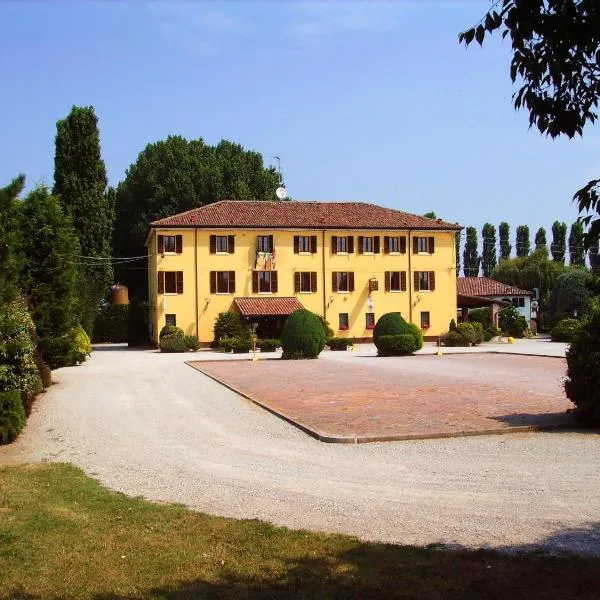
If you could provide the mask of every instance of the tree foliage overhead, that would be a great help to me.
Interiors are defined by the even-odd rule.
[[[566,249],[566,237],[567,227],[564,222],[555,221],[552,226],[552,236],[551,253],[554,261],[563,264],[565,259]]]
[[[478,252],[478,248],[477,231],[475,227],[467,227],[466,232],[466,239],[463,254],[463,272],[466,277],[476,277],[479,275],[480,259]]]
[[[500,257],[502,259],[506,259],[510,258],[511,253],[512,249],[511,245],[509,241],[510,235],[510,225],[506,222],[501,222],[499,226]]]
[[[116,196],[116,219],[114,237],[115,256],[137,256],[145,254],[144,241],[152,221],[182,212],[223,199],[243,200],[276,200],[275,191],[282,181],[279,173],[272,167],[265,168],[261,153],[243,149],[241,145],[225,140],[214,146],[206,144],[202,139],[188,140],[180,136],[170,136],[165,140],[147,145],[127,171],[125,180],[118,185]],[[145,296],[145,272],[136,270],[119,272],[119,280],[134,288],[133,292]]]
[[[585,250],[583,237],[584,235],[583,226],[580,222],[576,222],[571,225],[569,240],[569,248],[570,264],[573,265],[585,266]]]
[[[516,109],[525,108],[529,113],[529,124],[553,138],[564,135],[570,138],[583,133],[584,126],[595,121],[597,117],[596,111],[600,94],[600,3],[596,0],[498,0],[478,25],[460,34],[459,41],[469,45],[474,39],[481,45],[488,34],[500,29],[503,37],[510,36],[513,52],[510,73],[513,83],[519,81],[520,87],[513,96]],[[578,204],[580,212],[600,213],[600,179],[594,179],[576,193],[574,199]],[[583,223],[590,226],[586,240],[588,245],[600,231],[600,219],[590,214],[583,218]]]
[[[65,212],[71,218],[78,237],[82,256],[97,258],[88,265],[80,265],[81,279],[87,283],[81,290],[80,314],[84,328],[90,333],[99,302],[112,281],[111,254],[112,230],[114,218],[113,199],[106,194],[107,178],[105,166],[101,156],[98,120],[93,107],[73,107],[68,116],[57,122],[53,195],[58,195]]]
[[[496,247],[496,229],[492,224],[486,223],[482,229],[482,251],[481,264],[484,277],[490,277],[493,270],[496,266],[497,262]]]
[[[526,225],[522,225],[517,227],[516,232],[516,253],[517,257],[524,257],[529,255],[530,251],[530,236],[529,227]]]

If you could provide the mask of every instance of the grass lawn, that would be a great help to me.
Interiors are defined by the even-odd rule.
[[[43,464],[0,469],[0,598],[91,598],[102,600],[129,598],[160,598],[178,600],[197,598],[226,598],[247,599],[270,598],[396,598],[551,599],[599,598],[600,559],[569,557],[554,558],[537,554],[505,555],[490,552],[446,551],[361,542],[351,537],[293,531],[256,521],[239,521],[208,516],[173,505],[160,505],[110,492],[71,465]]]

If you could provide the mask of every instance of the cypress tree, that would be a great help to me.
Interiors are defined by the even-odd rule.
[[[456,262],[456,277],[458,277],[460,273],[460,246],[461,232],[457,232],[455,235],[455,240]]]
[[[79,315],[84,329],[91,335],[100,300],[105,294],[112,280],[111,253],[111,242],[114,217],[114,208],[110,204],[115,198],[106,194],[107,179],[105,166],[101,156],[98,120],[93,107],[74,107],[66,118],[57,122],[57,133],[55,143],[55,165],[53,194],[58,196],[65,212],[71,218],[79,240],[81,254],[92,259],[84,259],[78,262],[89,261],[89,265],[80,265],[80,279],[85,282],[80,291]]]
[[[516,235],[516,253],[517,257],[527,257],[530,253],[530,238],[529,229],[527,225],[517,226]]]
[[[7,186],[0,189],[0,304],[10,302],[15,296],[17,291],[18,269],[17,259],[15,253],[16,235],[15,214],[18,196],[24,188],[25,182],[25,175],[20,175]]]
[[[535,249],[538,250],[543,247],[547,247],[547,243],[546,230],[541,226],[536,233],[535,240]]]
[[[496,266],[497,262],[496,245],[496,231],[494,226],[487,222],[482,229],[482,253],[481,264],[484,277],[490,277],[492,272]]]
[[[79,251],[79,243],[70,218],[65,215],[58,199],[50,194],[46,187],[40,186],[30,193],[19,206],[20,232],[19,248],[24,260],[24,266],[21,276],[22,289],[28,301],[40,340],[40,347],[43,357],[49,364],[59,366],[54,356],[49,356],[50,348],[55,346],[59,338],[66,336],[78,322],[77,308],[79,299],[77,294],[78,276],[77,266]]]
[[[589,249],[589,254],[590,266],[592,273],[596,275],[600,275],[600,253],[599,255],[600,248],[599,239],[597,235],[592,239]]]
[[[578,220],[571,225],[569,240],[569,256],[571,265],[576,265],[585,266],[585,250],[583,237],[584,235],[583,226]]]
[[[478,254],[478,248],[477,231],[475,227],[467,227],[466,232],[466,240],[463,255],[463,267],[464,275],[468,277],[477,277],[479,274],[480,258]]]
[[[512,248],[509,241],[510,233],[510,228],[509,224],[505,222],[501,222],[499,228],[500,255],[500,259],[506,259],[510,258]]]
[[[566,249],[566,235],[567,227],[564,222],[555,221],[552,226],[552,236],[551,252],[554,262],[564,264]]]

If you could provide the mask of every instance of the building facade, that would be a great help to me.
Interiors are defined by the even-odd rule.
[[[222,201],[151,223],[146,242],[148,250],[151,337],[155,342],[164,324],[175,324],[204,344],[212,342],[215,320],[222,311],[239,310],[249,321],[258,321],[260,337],[272,337],[278,334],[286,315],[301,306],[324,317],[336,336],[368,340],[379,316],[388,312],[398,312],[408,321],[422,327],[425,337],[435,337],[448,330],[450,320],[456,316],[456,293],[455,236],[460,226],[364,203],[275,202],[259,201]]]

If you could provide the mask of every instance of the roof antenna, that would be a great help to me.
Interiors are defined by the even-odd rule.
[[[280,201],[287,197],[287,192],[286,188],[282,185],[280,185],[276,190],[276,195]],[[282,180],[281,176],[280,163],[280,157],[278,156],[272,156],[272,158],[276,159],[278,163],[278,172],[279,178],[280,184]]]

